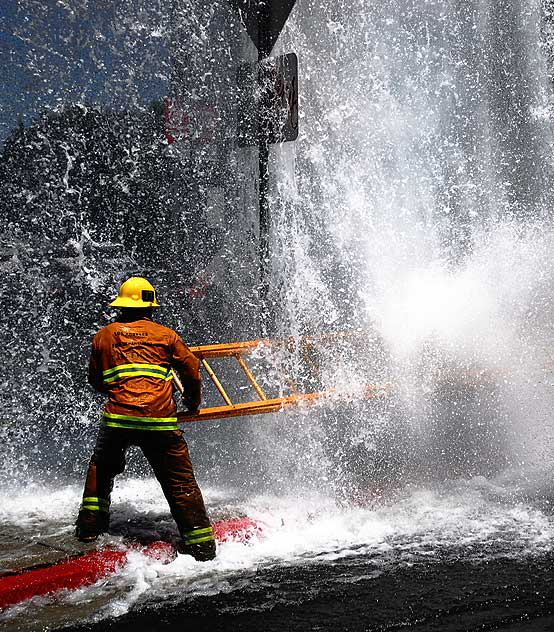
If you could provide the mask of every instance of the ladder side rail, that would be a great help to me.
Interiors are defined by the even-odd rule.
[[[261,339],[228,343],[222,343],[210,345],[204,345],[190,346],[189,348],[193,354],[200,358],[205,357],[209,358],[216,357],[229,356],[238,353],[244,354],[253,350],[260,346],[273,347],[285,347],[288,351],[293,351],[299,347],[309,349],[315,348],[318,344],[331,345],[360,335],[356,332],[347,332],[339,332],[315,335],[307,335],[296,338],[292,337],[287,339],[278,340],[270,339]]]
[[[320,400],[339,395],[335,390],[313,393],[270,399],[261,401],[241,403],[230,406],[224,406],[209,408],[204,408],[194,413],[178,413],[178,422],[181,423],[230,418],[239,416],[254,415],[277,412],[296,405],[312,405]],[[390,395],[390,389],[385,385],[367,386],[365,393],[365,398],[370,399]]]
[[[189,347],[190,351],[199,358],[209,358],[231,356],[237,353],[247,353],[258,347],[259,345],[270,344],[270,341],[264,340],[254,340],[250,341],[246,341],[233,343],[226,343],[210,345],[192,346]]]
[[[189,422],[240,416],[245,415],[253,415],[280,411],[284,408],[303,402],[310,403],[329,395],[329,393],[313,393],[300,396],[292,396],[280,398],[268,399],[261,401],[241,403],[230,406],[224,406],[209,408],[204,408],[195,413],[178,413],[178,422]]]

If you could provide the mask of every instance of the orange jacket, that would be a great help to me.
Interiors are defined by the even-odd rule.
[[[201,400],[201,382],[198,359],[194,356],[175,331],[145,318],[129,322],[114,322],[100,330],[93,338],[89,367],[89,383],[98,391],[107,395],[109,399],[105,406],[103,417],[104,425],[136,429],[157,430],[176,429],[176,407],[173,397],[171,368],[175,369],[183,384],[185,402],[191,410],[198,408]]]

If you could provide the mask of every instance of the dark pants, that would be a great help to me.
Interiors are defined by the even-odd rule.
[[[187,533],[210,526],[202,495],[195,479],[187,445],[180,430],[152,431],[112,428],[102,426],[99,431],[95,448],[88,469],[82,503],[77,525],[99,533],[107,530],[109,514],[110,494],[112,490],[114,477],[123,472],[125,465],[125,451],[131,444],[141,448],[161,486],[181,535],[186,538]]]

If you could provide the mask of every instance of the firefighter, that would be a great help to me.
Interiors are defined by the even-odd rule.
[[[135,445],[141,448],[162,488],[182,538],[178,550],[202,561],[214,559],[216,550],[212,528],[206,512],[202,495],[195,479],[187,445],[178,426],[172,384],[172,368],[177,373],[184,387],[183,400],[189,411],[197,411],[201,400],[201,382],[198,359],[192,354],[176,332],[152,321],[153,308],[158,308],[155,289],[145,278],[133,277],[123,283],[111,306],[120,308],[120,314],[117,320],[100,330],[93,338],[89,367],[89,383],[99,392],[109,397],[102,414],[102,422],[87,473],[83,497],[77,521],[76,537],[89,543],[108,530],[110,499],[114,476],[124,471],[127,446]]]

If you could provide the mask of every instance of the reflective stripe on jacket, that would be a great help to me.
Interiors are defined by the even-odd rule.
[[[175,369],[183,384],[188,402],[198,407],[201,397],[201,386],[198,361],[175,331],[144,318],[130,322],[114,322],[98,332],[93,340],[89,368],[89,382],[98,391],[109,396],[102,416],[104,425],[112,427],[146,430],[172,430],[177,428],[176,409],[173,394],[171,368]]]
[[[155,377],[166,380],[172,380],[172,374],[170,368],[157,365],[140,363],[135,363],[133,364],[127,364],[119,365],[113,368],[109,369],[103,371],[103,382],[107,384],[123,377],[135,377],[146,376]]]

